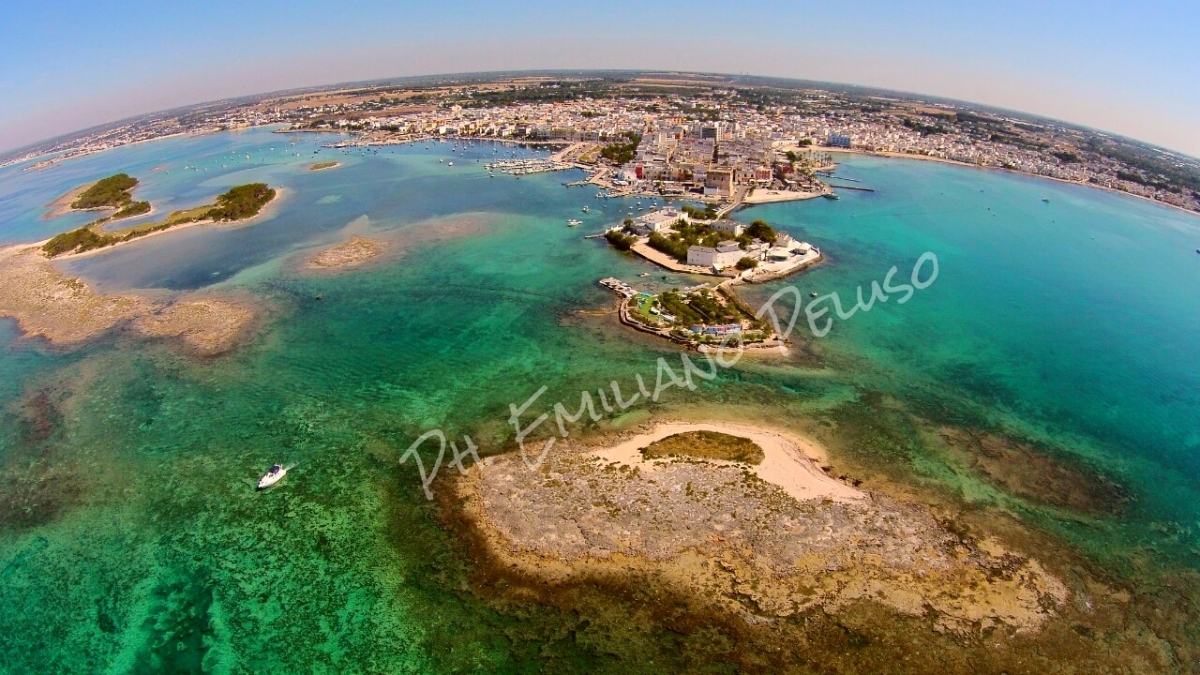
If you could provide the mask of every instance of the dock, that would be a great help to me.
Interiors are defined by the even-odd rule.
[[[630,298],[637,295],[637,291],[630,285],[618,279],[611,277],[600,279],[598,283],[626,298]]]

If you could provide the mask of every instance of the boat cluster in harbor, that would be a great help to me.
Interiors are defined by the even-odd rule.
[[[485,165],[489,172],[498,171],[514,175],[525,175],[565,170],[575,168],[573,164],[568,164],[544,158],[500,160]]]

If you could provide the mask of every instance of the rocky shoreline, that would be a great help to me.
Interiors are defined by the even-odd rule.
[[[514,454],[486,458],[464,477],[454,479],[452,496],[495,564],[544,583],[561,583],[600,574],[653,573],[677,592],[703,598],[712,609],[742,617],[746,622],[771,622],[816,609],[831,614],[858,602],[873,602],[906,616],[920,617],[934,612],[937,631],[961,635],[984,628],[1016,633],[1036,631],[1069,601],[1068,588],[1036,560],[1006,549],[998,540],[964,538],[946,529],[928,508],[864,490],[862,499],[798,499],[739,465],[692,459],[659,460],[643,466],[614,463],[597,456],[595,447],[573,444],[556,450],[539,470],[531,470]]]
[[[43,255],[36,245],[23,245],[0,249],[0,317],[14,318],[25,337],[41,337],[53,346],[66,347],[78,345],[126,325],[133,335],[144,338],[177,337],[187,351],[201,355],[216,355],[232,349],[260,314],[250,303],[233,299],[186,296],[164,301],[137,294],[107,295],[97,292],[80,279],[67,278]]]

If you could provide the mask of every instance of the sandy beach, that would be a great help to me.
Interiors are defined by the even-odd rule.
[[[77,210],[71,208],[71,204],[84,192],[94,184],[94,182],[81,185],[69,191],[57,199],[46,205],[45,208],[49,209],[41,218],[41,220],[50,220]],[[113,210],[111,207],[100,207],[93,209],[84,209],[88,211]]]
[[[751,194],[749,194],[743,198],[742,204],[748,206],[762,204],[792,201],[799,201],[815,199],[826,194],[822,192],[804,192],[781,190],[775,190],[757,189]]]
[[[694,423],[664,422],[657,425],[652,431],[638,435],[610,448],[594,452],[593,455],[607,461],[629,466],[638,466],[650,471],[670,460],[645,460],[639,451],[650,444],[676,434],[698,431],[711,431],[750,439],[764,451],[766,459],[748,469],[762,480],[780,487],[797,501],[826,498],[839,501],[861,500],[865,496],[862,492],[838,481],[824,473],[818,466],[828,461],[826,451],[816,442],[753,427],[723,423]],[[704,459],[715,464],[732,465],[736,463],[713,459]]]

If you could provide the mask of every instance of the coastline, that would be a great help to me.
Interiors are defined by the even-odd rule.
[[[51,220],[70,213],[80,212],[110,210],[117,210],[112,207],[95,207],[87,209],[74,209],[70,206],[80,195],[96,183],[95,182],[79,185],[43,207],[49,210],[41,216],[40,220]]]
[[[1065,179],[996,166],[987,166],[920,154],[870,151],[858,149],[832,148],[813,146],[805,149],[815,151],[887,158],[892,159],[908,159],[935,162],[986,171],[997,171],[1019,176],[1047,180],[1063,184],[1099,190],[1108,193],[1136,199],[1151,204],[1176,210],[1200,218],[1200,213],[1183,207],[1113,188],[1086,182]]]

